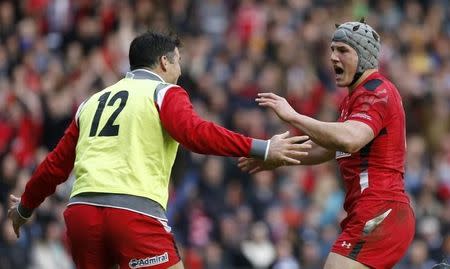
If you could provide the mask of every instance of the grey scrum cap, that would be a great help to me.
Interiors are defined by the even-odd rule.
[[[373,69],[378,67],[378,60],[380,49],[380,38],[377,32],[370,26],[365,23],[363,18],[360,22],[347,22],[340,25],[336,24],[336,29],[333,35],[332,41],[342,42],[347,44],[355,49],[357,53],[358,57],[358,62],[357,73],[362,73],[368,69]]]

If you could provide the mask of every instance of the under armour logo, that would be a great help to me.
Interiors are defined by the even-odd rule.
[[[350,248],[352,244],[351,243],[347,243],[345,240],[341,245],[341,246],[346,248],[349,249],[350,249]]]

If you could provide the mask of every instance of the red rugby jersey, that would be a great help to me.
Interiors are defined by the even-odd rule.
[[[406,144],[405,137],[405,115],[400,94],[394,85],[379,73],[375,72],[368,77],[353,90],[349,95],[345,97],[340,106],[340,115],[338,121],[343,122],[349,120],[353,120],[365,123],[372,128],[375,138],[358,152],[352,154],[340,152],[336,152],[336,156],[346,190],[344,208],[347,212],[351,211],[358,200],[391,200],[409,203],[404,187],[404,168]]]

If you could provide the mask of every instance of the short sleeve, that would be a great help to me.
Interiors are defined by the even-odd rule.
[[[355,98],[350,110],[351,112],[347,119],[348,120],[353,120],[365,123],[371,127],[373,131],[375,136],[377,136],[382,128],[384,127],[387,115],[388,101],[388,93],[386,89],[374,91],[367,91],[365,90],[357,96]]]

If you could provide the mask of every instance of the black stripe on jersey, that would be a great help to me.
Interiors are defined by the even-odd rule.
[[[354,247],[351,252],[348,256],[350,258],[354,260],[356,260],[357,257],[362,249],[363,245],[366,242],[364,241],[359,241]]]
[[[368,158],[369,152],[370,154],[371,146],[372,145],[374,140],[373,140],[370,142],[360,150],[360,157],[363,159]],[[380,132],[381,134],[381,131]]]
[[[373,91],[379,86],[383,83],[383,81],[379,79],[374,79],[367,81],[363,86],[366,90],[371,91]]]
[[[378,136],[385,135],[387,134],[387,129],[386,128],[382,128],[379,133]]]
[[[368,159],[371,149],[371,147],[375,139],[374,139],[370,142],[360,150],[360,156],[361,160],[360,169],[361,172],[367,171],[369,164],[369,157]],[[382,135],[386,135],[387,134],[387,130],[388,129],[385,128],[381,129],[377,137]]]

